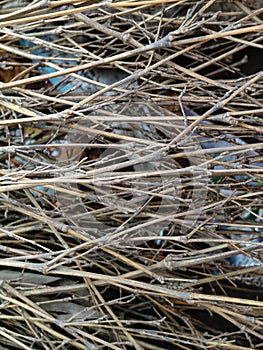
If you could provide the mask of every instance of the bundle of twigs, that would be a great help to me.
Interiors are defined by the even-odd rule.
[[[164,1],[158,0],[97,2],[68,0],[31,2],[22,1],[0,1],[1,60],[0,65],[1,144],[0,149],[0,240],[0,349],[260,349],[262,345],[262,222],[262,69],[262,1]]]

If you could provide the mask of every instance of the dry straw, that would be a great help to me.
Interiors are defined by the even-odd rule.
[[[59,1],[4,1],[0,2],[0,103],[1,107],[0,184],[0,349],[150,349],[261,349],[263,344],[262,259],[262,171],[262,88],[262,1],[194,1],[182,0],[110,1],[98,2],[69,0]]]

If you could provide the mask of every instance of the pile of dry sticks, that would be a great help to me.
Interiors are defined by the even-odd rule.
[[[134,349],[138,350],[189,349],[261,349],[263,342],[262,258],[263,244],[262,176],[263,84],[262,1],[173,0],[89,1],[64,0],[46,1],[0,0],[0,7],[0,340],[0,349],[54,350],[59,349]]]

